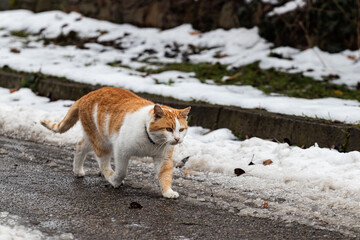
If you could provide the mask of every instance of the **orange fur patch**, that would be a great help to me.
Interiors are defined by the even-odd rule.
[[[162,105],[161,108],[162,108],[164,112],[164,116],[151,123],[150,122],[149,131],[163,131],[167,129],[165,128],[170,128],[175,129],[176,125],[176,118],[179,120],[180,124],[184,126],[187,130],[187,123],[186,118],[182,117],[181,113],[184,110],[180,110],[172,108],[168,106]],[[153,110],[151,110],[151,114],[155,114]]]
[[[111,152],[111,148],[108,137],[119,132],[126,114],[134,112],[146,106],[155,104],[148,100],[144,99],[129,91],[124,89],[112,87],[105,87],[92,92],[84,96],[74,103],[63,120],[58,124],[48,120],[41,121],[42,125],[55,132],[63,133],[69,129],[80,119],[84,130],[95,153],[99,157],[106,156]],[[186,118],[182,116],[182,112],[187,109],[181,110],[176,109],[166,106],[160,106],[165,115],[155,121],[150,123],[149,131],[165,130],[167,128],[175,128],[176,124],[175,118],[177,118],[182,125],[187,128]],[[96,123],[94,117],[94,112],[95,106],[97,110]],[[148,113],[154,115],[154,108]]]
[[[78,100],[80,106],[79,111],[80,120],[92,146],[97,156],[103,156],[108,154],[110,150],[106,144],[107,134],[111,136],[120,130],[124,118],[127,113],[131,113],[145,106],[153,104],[152,102],[142,98],[131,92],[124,89],[111,87],[105,87],[90,93]],[[93,117],[93,112],[96,105],[97,107],[97,121],[95,124]],[[106,125],[106,118],[109,118],[109,132],[105,133]]]

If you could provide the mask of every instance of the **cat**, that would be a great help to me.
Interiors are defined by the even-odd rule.
[[[112,186],[116,188],[120,186],[126,176],[130,157],[135,156],[142,157],[149,156],[153,158],[156,174],[160,183],[161,193],[166,198],[178,198],[179,194],[171,189],[172,181],[172,170],[173,166],[172,155],[176,145],[182,143],[188,129],[187,120],[191,107],[180,110],[163,105],[159,105],[140,97],[133,93],[124,89],[112,87],[105,87],[91,92],[77,100],[70,108],[64,119],[57,124],[49,120],[41,120],[41,124],[56,133],[63,133],[72,128],[79,119],[84,131],[83,136],[77,145],[73,163],[73,171],[77,177],[81,177],[85,175],[83,165],[87,154],[93,149],[101,171],[105,178]],[[115,171],[111,168],[111,158],[114,157]]]

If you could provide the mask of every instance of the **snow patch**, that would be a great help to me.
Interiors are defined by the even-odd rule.
[[[195,46],[202,50],[195,54],[188,55],[189,61],[228,64],[229,69],[258,61],[261,68],[274,68],[288,72],[301,72],[320,81],[325,76],[339,76],[339,79],[331,81],[336,84],[345,84],[354,88],[360,80],[360,61],[353,61],[354,57],[358,56],[358,52],[348,50],[335,54],[324,52],[315,47],[304,51],[288,47],[271,48],[272,44],[260,37],[257,28],[248,29],[242,28],[226,30],[219,29],[204,33],[198,33],[188,24],[164,31],[153,28],[139,28],[126,24],[116,24],[84,17],[77,13],[65,13],[57,11],[35,13],[25,10],[0,12],[0,50],[0,67],[7,66],[19,71],[36,72],[67,78],[82,83],[109,85],[126,88],[133,91],[157,94],[184,100],[204,101],[215,104],[236,106],[244,108],[263,108],[271,112],[341,121],[347,123],[358,123],[360,119],[359,102],[346,100],[328,98],[322,99],[302,99],[279,96],[275,94],[267,95],[252,86],[214,86],[212,79],[202,83],[190,73],[181,73],[177,71],[170,71],[158,74],[145,75],[141,72],[121,67],[110,67],[108,63],[119,61],[123,65],[127,65],[134,68],[146,67],[157,68],[141,61],[149,57],[162,63],[181,62],[183,57],[180,53],[172,58],[166,56],[166,52],[176,46],[181,53],[185,53]],[[22,30],[35,35],[41,31],[41,37],[49,38],[75,31],[82,37],[98,37],[99,41],[115,41],[123,46],[121,50],[95,43],[84,44],[89,49],[80,49],[73,46],[59,46],[51,44],[46,46],[35,36],[24,38],[12,36],[9,32]],[[283,59],[269,57],[271,52],[283,55]],[[19,49],[19,53],[11,53],[11,48]],[[226,57],[217,58],[219,54]]]

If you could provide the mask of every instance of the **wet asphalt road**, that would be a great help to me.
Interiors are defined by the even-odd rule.
[[[195,203],[184,197],[187,188],[173,187],[180,192],[180,198],[176,200],[162,198],[156,185],[152,173],[152,169],[139,169],[135,166],[130,166],[126,184],[118,189],[114,189],[95,171],[82,178],[75,178],[71,172],[73,149],[69,147],[59,147],[30,142],[10,139],[0,135],[0,212],[9,212],[26,220],[26,224],[33,229],[38,229],[48,236],[58,236],[63,233],[72,233],[76,239],[347,239],[342,234],[324,230],[318,230],[308,226],[252,217],[241,217],[230,212],[205,203]],[[91,159],[87,161],[87,168],[96,169],[95,160]],[[140,203],[141,209],[129,208],[132,202]],[[135,182],[149,182],[141,186]]]

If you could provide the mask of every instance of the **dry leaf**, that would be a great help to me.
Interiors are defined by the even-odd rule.
[[[201,35],[201,32],[197,31],[194,31],[190,32],[190,35]]]
[[[243,169],[239,168],[235,168],[234,171],[235,175],[239,176],[245,173],[245,171]]]
[[[264,202],[263,205],[264,208],[268,208],[268,202]]]
[[[19,88],[14,88],[16,89],[10,89],[9,91],[11,95],[13,93],[19,91]]]
[[[186,170],[184,174],[187,175],[190,171],[191,170],[193,169],[191,168],[187,170]]]
[[[14,53],[19,54],[21,51],[15,48],[11,48],[10,51],[10,52]]]
[[[217,58],[221,58],[219,59],[224,58],[228,56],[227,54],[223,54],[221,55]]]
[[[351,60],[355,61],[356,59],[357,58],[353,55],[351,55],[346,57],[350,60]]]
[[[242,75],[242,74],[243,73],[239,72],[233,75],[228,77],[226,80],[233,80]]]
[[[272,164],[274,162],[270,159],[266,159],[268,160],[263,161],[263,164],[264,166]]]
[[[334,93],[339,95],[343,95],[343,92],[339,90],[334,90]]]

